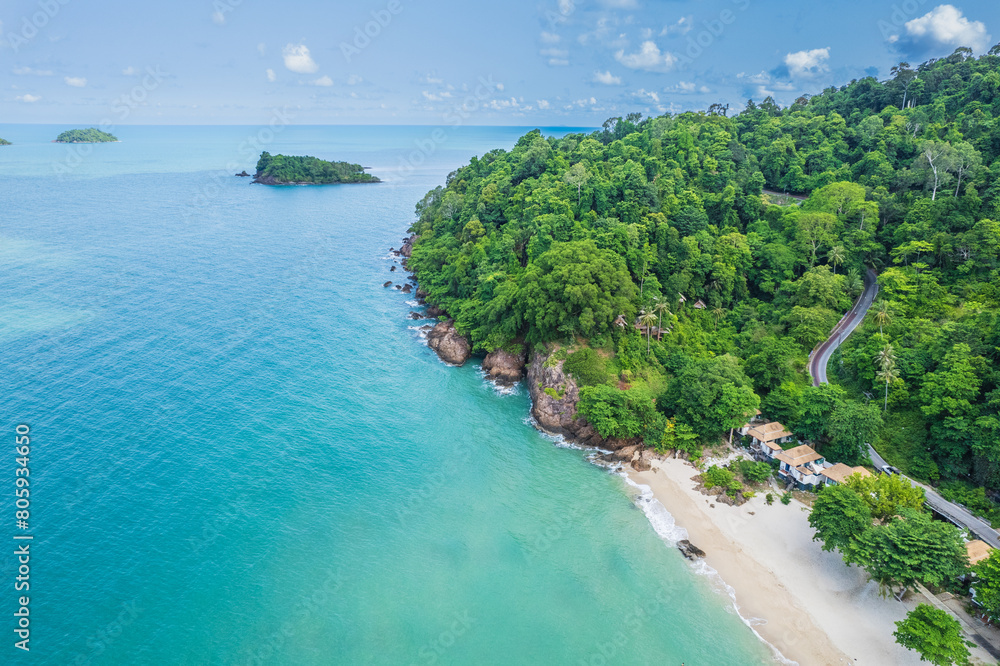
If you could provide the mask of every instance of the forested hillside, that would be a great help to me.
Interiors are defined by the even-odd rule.
[[[781,108],[769,98],[729,118],[722,109],[642,119],[636,114],[609,120],[601,131],[555,139],[530,131],[510,152],[495,150],[459,169],[420,202],[410,265],[432,303],[447,311],[477,349],[558,344],[582,390],[579,409],[603,435],[639,436],[655,447],[693,446],[726,434],[758,406],[835,460],[860,461],[865,441],[872,441],[895,464],[991,508],[974,485],[1000,489],[1000,318],[1000,45],[978,60],[966,49],[912,69],[903,62],[886,82],[867,78]],[[867,266],[878,270],[882,293],[864,324],[829,364],[832,384],[813,389],[805,372],[806,358],[860,293]],[[802,201],[778,193],[808,195]]]

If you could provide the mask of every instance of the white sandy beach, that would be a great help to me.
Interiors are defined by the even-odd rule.
[[[706,552],[705,560],[735,592],[736,602],[742,617],[763,620],[753,628],[785,657],[802,665],[853,664],[872,666],[921,663],[917,654],[896,645],[893,635],[895,624],[923,599],[909,595],[904,602],[879,597],[876,584],[867,582],[863,570],[845,565],[838,554],[821,551],[820,543],[812,541],[812,529],[808,523],[808,509],[800,503],[766,505],[762,494],[739,507],[723,505],[695,490],[691,478],[699,472],[685,460],[654,461],[652,471],[638,473],[628,468],[629,477],[637,484],[649,486],[655,497],[688,533],[691,542]],[[995,663],[979,648],[973,650],[974,663]]]

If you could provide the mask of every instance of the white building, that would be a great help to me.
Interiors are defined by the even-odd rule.
[[[787,431],[783,425],[777,422],[772,422],[760,425],[749,424],[742,430],[742,434],[752,437],[751,449],[760,453],[769,459],[774,458],[776,454],[782,451],[782,444],[793,441],[793,436],[791,432]]]
[[[806,445],[801,445],[786,451],[777,452],[773,457],[781,462],[778,472],[779,476],[786,481],[791,479],[801,488],[815,488],[824,479],[822,472],[826,469],[827,465],[825,458]]]
[[[862,476],[871,476],[871,473],[865,468],[860,466],[852,467],[842,463],[838,463],[824,469],[821,473],[824,478],[826,485],[836,485],[844,483],[847,478],[855,474]]]

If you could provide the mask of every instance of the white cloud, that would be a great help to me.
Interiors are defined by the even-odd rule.
[[[642,88],[633,92],[632,96],[636,99],[642,102],[648,102],[659,103],[660,99],[657,93],[653,91],[648,91]]]
[[[598,71],[594,73],[593,81],[605,85],[621,85],[622,81],[621,78],[612,74],[608,71],[602,72]]]
[[[692,30],[694,21],[694,16],[686,16],[679,19],[675,24],[669,25],[663,28],[661,35],[681,35],[686,34]]]
[[[266,44],[262,42],[257,45],[257,49],[260,55],[263,56],[266,54]]]
[[[537,106],[540,110],[544,110],[550,108],[550,104],[548,100],[542,99],[536,101]]]
[[[512,97],[509,100],[505,99],[492,99],[485,105],[495,110],[502,110],[519,106],[519,103],[517,99]]]
[[[223,25],[226,21],[225,16],[222,11],[216,10],[212,15],[212,20],[218,25]]]
[[[138,70],[133,66],[129,66],[122,70],[122,74],[125,76],[132,76],[138,74]]]
[[[273,69],[269,68],[265,70],[265,72],[268,82],[272,82],[276,81],[276,75]]]
[[[907,39],[916,45],[931,48],[938,46],[952,48],[969,47],[978,52],[983,52],[989,47],[990,36],[987,32],[985,24],[979,21],[971,21],[964,16],[961,10],[948,3],[936,7],[927,14],[905,24]]]
[[[350,74],[347,80],[347,85],[356,85],[361,83],[364,80],[360,75]]]
[[[677,94],[709,93],[711,90],[707,86],[703,85],[700,86],[693,82],[679,81],[676,85],[666,88],[665,92]]]
[[[650,40],[642,43],[638,52],[627,55],[623,49],[615,53],[615,59],[623,65],[631,69],[638,69],[653,72],[664,72],[672,70],[677,62],[677,57],[669,52],[661,52],[656,43]]]
[[[787,54],[783,63],[787,66],[790,77],[796,78],[811,77],[823,72],[827,71],[826,62],[829,58],[830,49],[828,48],[806,50]]]
[[[327,74],[316,79],[312,83],[313,85],[323,87],[328,87],[333,85],[333,81]]]
[[[541,41],[545,44],[556,44],[560,42],[560,36],[556,34],[545,31],[543,31],[540,36]]]
[[[27,103],[33,103],[39,101],[42,97],[34,95],[25,93],[27,94],[15,97],[16,101]]]
[[[77,87],[81,88],[87,86],[87,79],[83,77],[63,77],[66,84],[73,87]]]
[[[54,75],[54,72],[50,70],[39,70],[28,67],[23,67],[19,68],[12,70],[13,74],[18,75],[45,76],[50,76]]]
[[[287,44],[283,50],[283,58],[285,67],[291,71],[302,74],[314,73],[318,70],[318,66],[312,58],[308,48],[304,45]]]
[[[547,48],[540,51],[541,55],[549,58],[548,63],[551,66],[565,66],[569,64],[568,57],[569,52],[565,49],[551,48]]]

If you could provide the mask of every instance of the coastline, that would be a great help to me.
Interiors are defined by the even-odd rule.
[[[686,537],[706,555],[689,563],[696,573],[710,576],[729,598],[737,615],[774,654],[774,663],[830,666],[850,664],[873,666],[893,664],[918,666],[921,662],[919,655],[896,644],[893,634],[899,621],[922,600],[912,594],[901,602],[880,597],[877,584],[868,580],[862,569],[846,566],[838,553],[823,551],[819,542],[813,542],[807,507],[794,499],[788,506],[776,501],[768,507],[763,492],[737,507],[722,504],[696,490],[692,477],[700,473],[688,460],[658,457],[644,458],[650,465],[649,471],[637,471],[626,462],[614,463],[599,454],[614,454],[584,435],[593,429],[587,426],[579,432],[554,432],[537,418],[538,399],[546,403],[543,393],[533,391],[532,359],[528,359],[526,382],[532,405],[526,421],[558,446],[594,452],[593,464],[603,467],[618,465],[617,473],[640,492],[634,503],[644,511],[654,530],[670,548]],[[558,420],[576,423],[575,396],[567,395],[553,402],[560,406]],[[400,250],[391,250],[389,256],[401,259],[405,270],[413,238],[409,236]],[[556,377],[543,377],[542,383],[563,382],[575,388],[575,383],[561,372],[561,363]],[[496,385],[483,370],[483,380]],[[422,297],[414,302],[424,306]]]
[[[876,584],[868,581],[861,569],[845,566],[837,553],[823,552],[819,543],[813,541],[806,508],[796,501],[766,505],[762,494],[737,507],[720,504],[695,490],[691,478],[699,472],[688,462],[678,459],[654,460],[651,471],[643,472],[622,468],[627,479],[650,494],[674,519],[676,526],[685,530],[691,542],[706,552],[704,563],[718,574],[727,587],[740,616],[768,644],[782,656],[804,666],[850,664],[877,666],[888,664],[920,664],[919,656],[894,643],[895,621],[901,620],[918,602],[908,597],[903,603],[879,597]],[[660,533],[667,542],[671,537]]]

